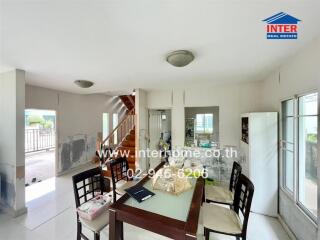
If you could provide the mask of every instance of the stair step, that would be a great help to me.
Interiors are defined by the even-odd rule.
[[[104,177],[111,177],[111,171],[109,170],[105,171],[105,169],[102,173]]]
[[[130,153],[135,151],[135,146],[119,146],[117,150],[120,151],[128,151],[126,152],[130,151]]]
[[[126,106],[129,111],[135,107],[134,105],[135,99],[135,97],[131,95],[132,96],[128,95],[122,95],[118,97],[122,100],[122,101],[125,106]],[[133,102],[132,104],[132,101],[130,99],[130,97],[132,98]]]
[[[115,156],[115,158],[123,156],[129,157],[127,156],[135,156],[135,148],[133,147],[120,147],[118,148],[116,154],[117,152],[118,156]]]
[[[134,156],[130,156],[127,158],[129,163],[135,163],[135,156],[133,155]]]
[[[121,144],[122,146],[127,147],[135,147],[135,141],[131,140],[124,140]]]
[[[129,163],[129,169],[132,169],[134,172],[136,168],[135,169],[135,165],[136,164],[132,163],[133,164]]]
[[[126,140],[130,141],[134,141],[135,139],[135,135],[130,135],[130,134],[126,136]]]

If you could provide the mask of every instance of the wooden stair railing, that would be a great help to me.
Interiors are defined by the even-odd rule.
[[[135,110],[133,107],[126,115],[123,119],[113,130],[105,139],[99,142],[98,142],[97,146],[99,146],[99,150],[98,148],[97,151],[102,151],[106,148],[116,150],[121,144],[126,137],[135,127]],[[105,163],[110,159],[104,159]]]
[[[134,128],[135,124],[135,120],[134,109],[131,109],[124,118],[108,136],[103,140],[102,144],[105,145],[113,146],[114,147],[119,144],[130,131],[131,130]]]

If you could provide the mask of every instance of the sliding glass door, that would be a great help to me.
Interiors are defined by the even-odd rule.
[[[318,130],[317,119],[318,112],[317,105],[317,94],[310,94],[298,98],[298,109],[299,113],[298,118],[298,173],[298,189],[299,187],[298,197],[299,203],[309,211],[315,216],[317,215],[317,128]]]
[[[282,109],[281,140],[282,172],[282,188],[291,195],[292,200],[308,215],[315,220],[317,219],[317,177],[317,147],[318,125],[318,93],[312,93],[293,98],[282,102],[281,111]]]

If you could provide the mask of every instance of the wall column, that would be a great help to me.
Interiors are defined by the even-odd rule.
[[[25,201],[25,165],[24,140],[25,132],[24,134],[25,125],[24,121],[25,99],[25,72],[22,70],[13,70],[13,71],[2,73],[0,75],[0,110],[1,114],[0,121],[0,165],[1,187],[1,202],[10,208],[14,216],[20,215],[26,212]]]

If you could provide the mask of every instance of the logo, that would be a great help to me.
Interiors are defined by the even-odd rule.
[[[266,29],[267,33],[266,37],[268,38],[266,39],[297,39],[298,37],[298,22],[302,20],[300,20],[286,13],[282,12],[281,12],[277,14],[263,20],[263,21],[267,23]]]

